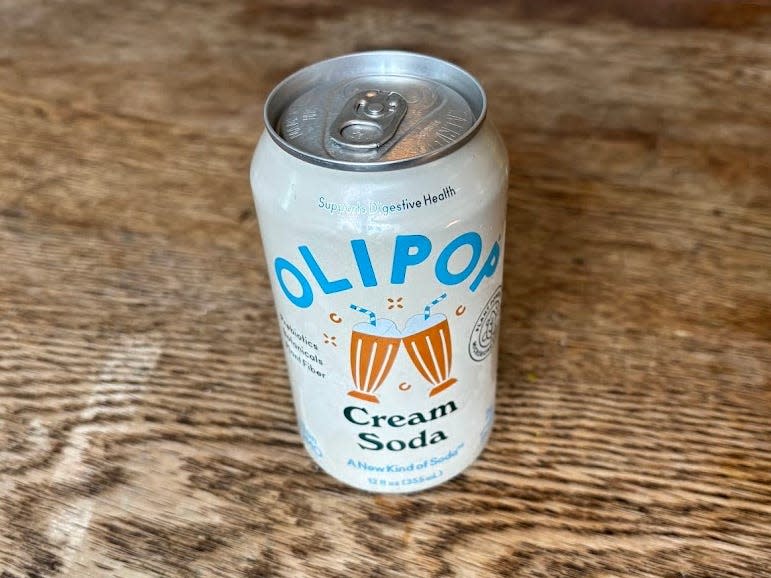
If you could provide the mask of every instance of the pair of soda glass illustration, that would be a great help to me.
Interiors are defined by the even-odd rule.
[[[434,396],[452,386],[457,380],[450,376],[452,361],[452,341],[447,317],[442,314],[430,314],[431,307],[447,297],[443,294],[425,307],[424,313],[409,319],[403,331],[399,331],[393,322],[387,319],[377,319],[371,311],[351,304],[351,308],[370,316],[370,321],[358,324],[353,327],[350,344],[350,370],[355,389],[348,392],[350,396],[373,403],[380,403],[376,393],[385,381],[396,359],[399,349],[403,345],[411,361],[422,377],[432,385],[429,396]]]

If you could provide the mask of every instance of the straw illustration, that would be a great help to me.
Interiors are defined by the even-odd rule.
[[[430,315],[431,308],[448,297],[446,293],[442,293],[429,304],[425,306],[424,311],[424,319],[429,319]]]
[[[358,312],[368,315],[369,319],[369,323],[374,326],[378,325],[376,324],[376,317],[375,313],[369,310],[354,304],[350,304],[350,308]]]

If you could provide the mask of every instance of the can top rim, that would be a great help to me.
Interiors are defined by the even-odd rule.
[[[448,154],[461,147],[479,130],[487,114],[487,97],[481,85],[471,74],[454,64],[432,56],[397,50],[381,50],[354,53],[327,59],[302,68],[281,81],[269,94],[265,102],[263,118],[268,133],[276,144],[292,155],[312,164],[347,171],[380,171],[400,169],[427,163]],[[360,161],[344,160],[318,155],[293,145],[280,135],[277,128],[283,113],[291,103],[320,82],[332,80],[333,71],[357,69],[357,76],[369,74],[378,75],[390,75],[428,79],[453,89],[465,99],[475,117],[473,124],[461,135],[449,143],[424,153],[405,158],[377,161]]]

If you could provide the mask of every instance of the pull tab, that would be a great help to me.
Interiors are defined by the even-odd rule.
[[[393,137],[407,110],[407,101],[397,92],[376,90],[360,91],[346,102],[341,112],[330,127],[330,136],[334,142],[346,147],[364,150],[376,149]]]

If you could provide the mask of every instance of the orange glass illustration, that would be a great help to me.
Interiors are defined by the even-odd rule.
[[[429,393],[430,398],[455,384],[458,380],[450,376],[452,363],[452,346],[450,330],[446,315],[436,314],[428,316],[420,314],[409,319],[405,328],[403,338],[404,346],[413,364],[419,372],[433,387]]]
[[[355,389],[348,392],[350,396],[373,403],[379,403],[379,399],[375,394],[384,382],[394,363],[401,342],[401,338],[398,330],[392,321],[385,319],[379,319],[374,322],[364,322],[353,326],[350,345],[350,363],[351,373]]]

